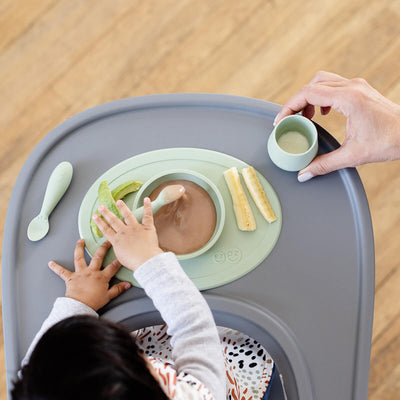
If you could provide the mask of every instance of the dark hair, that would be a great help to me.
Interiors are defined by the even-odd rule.
[[[22,368],[21,373],[22,377],[15,382],[12,392],[12,399],[19,400],[63,400],[94,399],[98,400],[153,399],[167,400],[167,397],[149,370],[147,364],[129,331],[119,325],[108,321],[87,316],[76,316],[61,321],[48,330],[39,341],[32,354],[29,363]]]

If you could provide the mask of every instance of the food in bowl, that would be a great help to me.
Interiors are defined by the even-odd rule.
[[[178,179],[170,181],[163,182],[152,191],[149,197],[152,201],[156,199],[160,192],[166,187],[170,185],[181,185],[185,188],[185,192],[183,196],[174,202],[164,206],[154,214],[154,223],[157,231],[159,242],[159,246],[165,251],[171,251],[178,255],[188,254],[197,251],[207,244],[213,235],[216,227],[217,219],[217,212],[213,201],[208,192],[199,185],[189,180]]]
[[[160,172],[149,178],[143,185],[135,197],[132,209],[135,210],[139,208],[143,205],[143,201],[146,196],[149,197],[157,187],[166,182],[182,181],[189,181],[198,185],[210,196],[216,211],[216,220],[215,227],[211,237],[206,244],[194,251],[184,254],[176,254],[179,260],[187,260],[198,257],[210,250],[218,241],[224,228],[225,218],[225,207],[224,200],[216,184],[207,177],[199,173],[199,172],[187,169],[173,169]],[[196,226],[193,233],[195,235],[198,230]],[[184,239],[186,242],[186,235]]]

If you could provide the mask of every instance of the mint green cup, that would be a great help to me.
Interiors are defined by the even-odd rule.
[[[306,167],[315,157],[318,151],[318,135],[317,130],[312,121],[307,118],[300,115],[292,115],[284,118],[280,121],[271,133],[268,142],[268,153],[273,163],[280,168],[287,171],[298,171]]]
[[[142,185],[135,198],[133,206],[133,210],[143,205],[144,198],[149,196],[156,187],[165,182],[176,180],[186,180],[191,181],[197,184],[207,191],[213,201],[216,211],[216,226],[213,234],[208,242],[198,250],[190,253],[177,255],[178,260],[185,260],[197,257],[210,249],[218,240],[223,230],[225,219],[225,206],[223,198],[219,190],[213,182],[203,175],[195,171],[186,169],[174,169],[172,170],[164,171],[152,177]]]

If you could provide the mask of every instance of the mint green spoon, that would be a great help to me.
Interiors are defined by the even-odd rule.
[[[35,217],[29,224],[27,232],[28,238],[32,241],[37,241],[43,238],[49,232],[49,223],[48,218],[68,188],[72,178],[73,168],[69,162],[62,162],[56,166],[50,177],[47,185],[41,210],[38,216]]]
[[[155,200],[151,202],[152,211],[154,215],[162,206],[163,206],[173,202],[177,200],[184,195],[185,191],[184,186],[180,185],[170,185],[162,189],[158,196]],[[139,222],[141,222],[143,215],[143,207],[139,207],[133,211],[134,215]]]

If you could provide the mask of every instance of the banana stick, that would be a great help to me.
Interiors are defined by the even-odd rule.
[[[256,222],[249,203],[241,183],[240,178],[238,171],[236,167],[232,167],[224,172],[224,177],[231,195],[232,201],[237,224],[239,229],[243,231],[254,231],[256,228]]]

